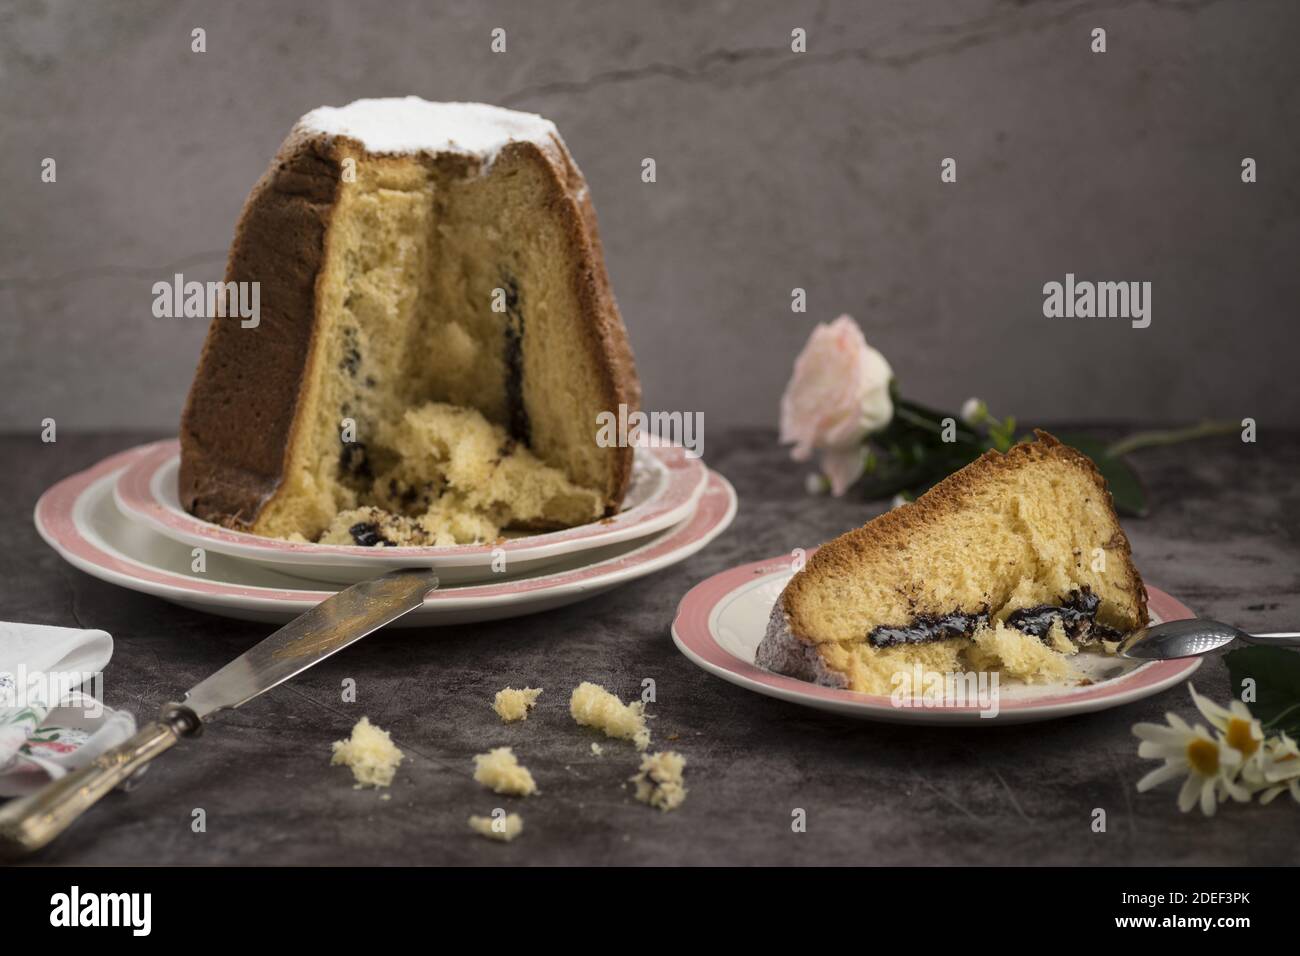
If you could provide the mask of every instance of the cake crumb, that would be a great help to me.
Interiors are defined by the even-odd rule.
[[[542,688],[527,688],[518,689],[507,687],[496,693],[493,708],[503,722],[507,723],[525,720],[542,692]]]
[[[473,815],[468,818],[468,825],[478,834],[486,838],[501,842],[511,842],[523,832],[523,819],[518,813],[510,813],[502,817],[488,817]]]
[[[573,691],[570,704],[571,715],[577,723],[602,730],[608,737],[631,740],[639,751],[647,750],[650,740],[650,734],[646,724],[643,702],[624,704],[613,694],[604,688],[591,682],[584,681]]]
[[[972,669],[978,671],[1000,671],[1003,675],[1028,683],[1042,683],[1072,681],[1080,676],[1068,658],[1038,638],[1027,634],[1000,621],[995,621],[990,625],[980,626],[974,634],[971,645],[965,649],[965,660]]]
[[[536,784],[530,772],[518,762],[510,747],[500,747],[474,757],[475,767],[474,780],[497,793],[521,796],[526,796],[536,792]]]
[[[350,737],[333,743],[331,765],[346,765],[352,770],[357,786],[386,787],[390,785],[404,755],[391,740],[390,733],[370,723],[367,716],[362,716],[353,728]]]
[[[683,774],[686,761],[682,755],[674,751],[665,751],[643,756],[638,773],[629,779],[636,784],[635,798],[640,801],[665,812],[675,809],[683,803],[687,793],[684,783]]]
[[[1058,653],[1068,657],[1078,653],[1078,646],[1070,640],[1066,633],[1061,619],[1057,618],[1050,626],[1046,643]]]
[[[363,484],[348,495],[356,505],[337,512],[317,540],[321,544],[368,547],[438,547],[503,541],[502,526],[546,520],[567,527],[596,520],[604,511],[603,493],[572,483],[562,469],[546,464],[523,443],[512,441],[502,425],[489,421],[478,409],[444,402],[425,402],[377,422],[373,434],[376,446],[396,452],[383,471],[360,474],[374,464],[360,445],[348,446],[344,469]]]
[[[599,757],[603,755],[604,751],[603,747],[598,742],[591,742],[591,750],[592,754]]]

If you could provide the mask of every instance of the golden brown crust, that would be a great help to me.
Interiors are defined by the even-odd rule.
[[[244,329],[236,319],[213,319],[181,420],[179,493],[182,506],[202,519],[247,530],[279,486],[291,444],[300,390],[312,350],[317,280],[325,255],[325,243],[339,182],[339,166],[329,138],[297,132],[289,137],[247,200],[237,226],[226,269],[226,282],[260,282],[260,325]]]
[[[182,418],[179,493],[184,508],[202,519],[248,530],[280,487],[297,425],[297,407],[313,353],[318,279],[325,263],[330,222],[339,186],[342,143],[352,152],[363,151],[360,143],[296,128],[245,202],[225,270],[227,282],[260,282],[260,325],[246,330],[234,319],[212,321]],[[555,188],[552,205],[566,220],[568,235],[582,265],[573,276],[594,367],[599,370],[602,401],[615,414],[620,403],[639,408],[640,390],[627,335],[609,285],[592,203],[580,173],[559,138],[545,148],[528,141],[504,147],[541,162]],[[613,464],[605,493],[608,514],[617,511],[631,479],[634,448],[609,449]]]
[[[640,386],[626,330],[609,283],[595,211],[585,180],[562,142],[554,140],[552,150],[527,141],[512,143],[503,150],[531,154],[543,161],[556,190],[554,198],[564,217],[570,241],[582,252],[579,258],[584,265],[574,273],[573,282],[585,320],[580,325],[590,333],[585,343],[602,380],[597,384],[602,394],[602,409],[618,414],[619,404],[627,405],[629,413],[640,407]],[[617,512],[631,479],[634,448],[625,447],[610,451],[616,462],[609,485],[605,490],[608,515]],[[596,423],[591,423],[594,438]]]
[[[1005,454],[990,450],[967,466],[944,479],[907,507],[893,509],[821,546],[783,591],[780,601],[795,635],[807,634],[809,630],[799,618],[797,603],[804,587],[819,577],[848,573],[861,556],[887,550],[906,541],[937,517],[964,508],[964,498],[998,472],[1019,467],[1027,460],[1055,459],[1083,470],[1099,490],[1116,528],[1118,540],[1113,550],[1123,577],[1117,587],[1133,596],[1142,627],[1148,622],[1146,590],[1132,562],[1130,544],[1119,523],[1110,493],[1102,476],[1091,459],[1044,431],[1035,430],[1036,441],[1015,445]]]

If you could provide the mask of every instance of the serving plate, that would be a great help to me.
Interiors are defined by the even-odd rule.
[[[793,573],[789,555],[739,566],[704,580],[683,597],[672,627],[672,637],[678,648],[694,663],[721,678],[756,693],[851,717],[896,723],[951,724],[1014,723],[1043,720],[1114,707],[1155,694],[1187,679],[1199,666],[1200,658],[1144,663],[1084,650],[1073,659],[1082,676],[1079,682],[1028,685],[1013,681],[998,681],[996,695],[970,703],[938,701],[922,706],[913,701],[902,707],[888,696],[878,696],[831,688],[769,672],[754,664],[756,649],[764,636],[771,610]],[[1148,586],[1149,608],[1154,622],[1195,617],[1188,608],[1160,589]]]
[[[123,473],[150,451],[148,445],[114,455],[89,469],[58,482],[42,495],[35,508],[35,524],[43,539],[68,562],[99,579],[198,610],[236,618],[277,623],[290,620],[335,592],[329,583],[307,581],[221,553],[207,554],[201,571],[195,569],[195,555],[190,545],[162,535],[117,507],[112,489]],[[481,584],[443,587],[429,595],[422,607],[399,620],[394,626],[414,627],[464,623],[513,617],[574,603],[680,562],[699,551],[731,524],[738,503],[732,485],[717,472],[706,472],[707,484],[694,511],[679,523],[643,539],[618,545],[614,554],[594,563],[575,556],[576,566],[558,572],[512,577]]]
[[[699,459],[688,457],[680,446],[636,447],[633,476],[620,513],[589,524],[553,532],[511,537],[494,544],[420,548],[343,546],[284,541],[232,530],[199,519],[182,509],[178,496],[179,442],[172,438],[144,446],[122,475],[112,493],[121,511],[170,539],[298,577],[338,583],[355,583],[394,568],[418,565],[437,565],[446,585],[498,579],[501,564],[510,576],[537,571],[564,558],[642,538],[680,523],[690,515],[708,482],[708,470]]]

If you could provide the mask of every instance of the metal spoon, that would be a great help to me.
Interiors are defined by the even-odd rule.
[[[1253,644],[1278,647],[1300,647],[1300,632],[1289,632],[1250,634],[1230,625],[1207,619],[1194,618],[1164,623],[1141,629],[1130,634],[1120,645],[1118,654],[1129,658],[1143,660],[1162,660],[1200,656],[1220,648],[1237,639]]]

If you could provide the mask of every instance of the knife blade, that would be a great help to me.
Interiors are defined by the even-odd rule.
[[[426,595],[437,587],[438,577],[432,569],[400,569],[348,587],[309,610],[193,687],[183,701],[201,720],[221,710],[235,708],[291,678],[342,649],[421,606]]]
[[[313,607],[192,688],[182,703],[165,704],[157,721],[141,727],[133,737],[100,755],[93,762],[47,784],[42,790],[0,806],[0,858],[22,856],[44,847],[112,789],[134,777],[148,763],[184,738],[199,733],[205,718],[224,710],[234,708],[273,688],[369,634],[421,606],[426,595],[438,586],[438,576],[433,569],[402,569],[348,587]]]

